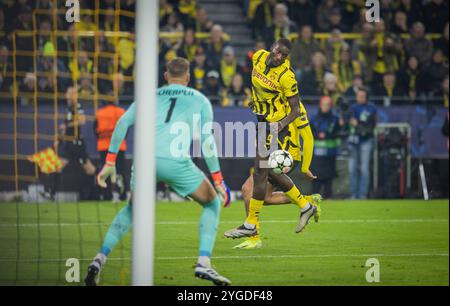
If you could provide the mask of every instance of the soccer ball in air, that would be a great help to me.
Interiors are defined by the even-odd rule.
[[[291,169],[293,165],[293,159],[290,153],[286,151],[282,150],[276,150],[270,154],[268,161],[269,166],[275,174],[280,174],[284,173],[284,174],[288,173]]]

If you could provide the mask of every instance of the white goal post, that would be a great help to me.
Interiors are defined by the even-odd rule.
[[[132,286],[153,286],[155,204],[155,166],[154,153],[155,143],[154,128],[156,108],[156,92],[158,80],[157,76],[158,70],[158,50],[159,16],[158,0],[138,0],[136,8],[136,66],[135,88],[136,114],[134,155],[135,187],[133,198],[133,225],[132,248]]]

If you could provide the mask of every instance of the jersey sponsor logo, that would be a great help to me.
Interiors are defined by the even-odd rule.
[[[181,96],[179,95],[188,96],[194,96],[194,91],[187,89],[162,89],[157,92],[157,94],[160,96]]]
[[[254,77],[258,79],[265,85],[275,90],[278,90],[278,86],[271,80],[267,77],[257,71],[258,70],[253,69],[252,73],[252,77]]]

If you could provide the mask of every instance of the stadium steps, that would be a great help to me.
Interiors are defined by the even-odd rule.
[[[225,32],[231,36],[231,44],[235,50],[236,56],[240,63],[244,63],[247,52],[252,49],[254,45],[254,41],[251,36],[251,31],[247,23],[247,21],[242,8],[242,1],[238,0],[199,0],[198,4],[206,9],[211,20],[215,23],[217,23],[223,26]]]

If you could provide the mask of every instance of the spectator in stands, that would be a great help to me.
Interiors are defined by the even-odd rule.
[[[193,61],[197,50],[199,46],[196,39],[194,29],[190,28],[189,28],[185,30],[182,42],[177,51],[177,55],[178,57],[182,57],[188,59],[189,63]]]
[[[82,74],[89,73],[93,73],[94,71],[94,65],[93,60],[89,59],[88,54],[86,51],[81,50],[78,52],[78,56],[69,63],[69,70],[72,74],[72,79],[76,82],[78,81],[81,75]]]
[[[343,38],[342,35],[341,31],[337,29],[336,29],[331,32],[331,34],[329,38],[326,42],[325,49],[325,53],[327,57],[327,61],[331,64],[339,61],[341,50],[344,48],[348,48],[348,45]]]
[[[381,0],[380,3],[380,14],[386,23],[389,30],[389,26],[393,23],[395,10],[394,6],[398,4],[393,1],[398,2],[395,0]]]
[[[199,46],[196,51],[193,63],[190,66],[191,71],[190,72],[190,86],[198,90],[202,91],[205,85],[206,77],[207,73],[211,68],[207,65],[206,58],[206,54],[204,48],[201,46]]]
[[[32,17],[32,12],[33,12],[31,7],[25,4],[26,5],[20,5],[19,3],[19,12],[16,20],[14,20],[15,24],[14,23],[13,29],[18,30],[29,31],[33,30]]]
[[[315,9],[314,5],[311,0],[293,0],[287,2],[288,8],[289,17],[290,17],[292,21],[296,23],[298,27],[302,27],[308,25],[314,27],[315,23]]]
[[[20,104],[24,106],[27,106],[32,104],[34,99],[35,86],[36,82],[36,75],[30,72],[27,72],[23,80],[19,85],[20,100]]]
[[[114,31],[116,30],[115,25],[116,27],[115,12],[115,11],[113,7],[108,7],[106,10],[106,12],[104,14],[100,15],[101,19],[100,29],[104,31]]]
[[[429,63],[431,59],[433,51],[433,46],[432,42],[425,37],[425,26],[420,22],[415,22],[411,31],[411,39],[405,42],[405,48],[408,55],[416,57],[421,65]]]
[[[364,81],[371,81],[373,63],[371,62],[374,60],[373,57],[367,54],[366,51],[368,51],[373,40],[374,29],[373,25],[369,23],[365,23],[362,27],[362,32],[361,30],[362,37],[358,39],[353,42],[352,51],[352,58],[358,60],[361,65],[362,69],[364,73]]]
[[[126,82],[125,76],[123,74],[119,73],[114,73],[112,77],[111,87],[109,92],[108,93],[109,96],[113,97],[115,102],[118,103],[118,101],[130,101],[133,97],[133,92],[134,88],[132,83]]]
[[[258,51],[262,49],[266,49],[266,46],[263,40],[257,40],[256,39],[255,44],[252,50],[248,51],[246,58],[246,60],[245,69],[247,73],[251,73],[252,67],[253,66],[252,59],[254,54]]]
[[[169,16],[175,11],[173,7],[169,2],[168,0],[159,0],[159,20],[160,28],[162,28],[165,26],[166,26]]]
[[[163,32],[176,33],[182,32],[184,31],[184,27],[182,22],[180,21],[179,16],[177,12],[173,12],[169,14],[166,24],[161,28],[162,33]]]
[[[210,32],[213,25],[214,25],[212,21],[210,20],[206,9],[202,8],[198,8],[197,11],[197,17],[195,21],[195,31],[198,32]]]
[[[134,34],[128,37],[124,37],[120,39],[117,46],[116,45],[116,50],[119,56],[119,71],[126,76],[133,76],[134,67],[135,59],[135,47],[136,47]]]
[[[135,18],[124,15],[120,15],[120,21],[121,31],[128,31],[132,33],[136,32],[135,31]],[[135,12],[136,10],[136,0],[122,0],[121,3],[121,11],[131,12]]]
[[[253,37],[257,39],[262,39],[266,36],[264,32],[266,27],[270,27],[273,23],[274,9],[277,3],[277,0],[264,0],[256,9],[253,21]]]
[[[219,106],[221,105],[221,101],[222,89],[220,82],[220,74],[216,70],[212,70],[208,72],[206,76],[206,80],[204,88],[202,89],[202,93],[210,100],[213,105]]]
[[[250,89],[246,88],[244,84],[244,79],[242,74],[238,73],[233,76],[230,87],[224,91],[223,95],[222,106],[248,107],[251,100],[251,93]]]
[[[400,104],[405,102],[404,96],[404,92],[399,83],[398,85],[396,74],[393,72],[388,72],[383,76],[383,80],[381,84],[375,87],[374,92],[375,97],[377,103],[384,103],[385,106],[389,106],[392,104]]]
[[[342,6],[341,11],[343,18],[342,17],[342,22],[344,23],[350,33],[353,27],[358,21],[360,10],[366,8],[362,5],[362,1],[358,0],[353,0],[355,1],[346,1]]]
[[[449,19],[449,8],[448,1],[440,0],[432,0],[425,5],[423,17],[424,17],[424,22],[428,27],[429,32],[434,33],[440,33]]]
[[[352,80],[352,83],[345,93],[345,97],[347,101],[351,104],[356,101],[356,95],[359,89],[360,88],[364,86],[364,84],[362,76],[358,75],[355,75]]]
[[[316,14],[316,19],[317,23],[318,31],[323,32],[328,32],[331,30],[330,25],[330,16],[333,10],[335,9],[339,9],[340,8],[337,0],[323,0],[317,9]]]
[[[374,130],[377,120],[377,110],[375,106],[368,102],[368,92],[365,88],[360,88],[357,94],[356,103],[351,108],[352,115],[350,121],[350,135],[348,140],[350,149],[349,168],[351,195],[351,199],[364,199],[368,196],[370,177],[370,162],[373,151],[374,143]]]
[[[20,3],[16,3],[15,9],[18,15],[12,15],[9,19],[11,27],[9,31],[9,36],[8,40],[12,43],[13,32],[16,30],[21,31],[33,31],[32,16],[32,8],[25,4]],[[16,36],[16,49],[23,51],[34,51],[33,46],[33,36],[20,36]],[[33,57],[18,54],[16,57],[16,67],[18,71],[29,71],[32,66],[33,68]]]
[[[342,12],[339,8],[335,8],[330,11],[328,23],[329,25],[329,31],[336,29],[340,30],[340,31],[345,33],[350,31],[350,29],[347,25],[343,20]]]
[[[76,23],[75,24],[75,29],[79,31],[98,31],[98,26],[95,22],[92,15],[90,14],[83,14],[82,13],[80,22]]]
[[[220,66],[220,71],[221,81],[224,88],[229,88],[232,82],[233,76],[237,74],[241,74],[243,69],[237,62],[234,49],[230,46],[226,46],[223,51],[223,55]]]
[[[61,58],[64,64],[68,67],[69,66],[69,62],[73,59],[75,48],[75,39],[76,41],[75,32],[75,25],[74,23],[70,25],[69,25],[67,29],[68,34],[63,35],[57,38],[57,46],[59,51],[65,52],[68,55]],[[84,50],[84,46],[82,45],[80,40],[78,38],[78,48]]]
[[[195,0],[178,0],[178,3],[177,8],[179,12],[180,16],[180,20],[184,26],[189,26],[187,25],[193,24],[196,17],[197,7],[197,1]]]
[[[266,49],[266,46],[263,40],[256,40],[255,44],[253,48],[253,49],[248,51],[245,60],[243,70],[244,82],[245,86],[250,87],[251,87],[251,74],[253,66],[253,64],[252,60],[253,56],[257,51],[262,49]]]
[[[125,110],[117,105],[118,102],[114,102],[110,103],[106,102],[96,111],[94,125],[94,131],[97,138],[97,150],[99,153],[101,166],[106,159],[112,135],[115,127],[119,119],[125,112]],[[127,149],[127,144],[125,139],[121,144],[117,156],[116,162],[117,174],[116,185],[123,200],[126,196],[125,179],[125,153]],[[107,188],[101,188],[100,193],[102,200],[111,200],[113,197],[113,191],[110,183]]]
[[[440,88],[431,93],[431,97],[429,101],[431,103],[438,106],[449,108],[449,76],[447,75],[444,80],[440,83]]]
[[[81,127],[86,124],[86,116],[82,107],[78,100],[76,88],[71,87],[68,88],[66,93],[67,111],[66,117],[64,123],[60,125],[62,140],[59,147],[59,156],[62,158],[63,168],[70,162],[74,162],[82,167],[84,171],[88,176],[92,176],[92,185],[94,181],[93,175],[95,174],[95,168],[88,156],[86,146],[82,132]]]
[[[411,101],[411,102],[415,101],[418,96],[423,92],[423,87],[424,79],[422,70],[416,57],[413,56],[408,59],[406,67],[400,70],[398,74],[398,81],[403,93],[407,94]]]
[[[448,76],[449,72],[449,66],[445,59],[443,52],[439,49],[433,52],[433,54],[431,63],[426,66],[425,88],[430,92],[432,92],[440,89],[440,85],[444,79]]]
[[[216,24],[212,27],[210,40],[206,47],[207,62],[209,66],[213,68],[218,70],[220,67],[220,61],[222,56],[223,50],[228,44],[223,37],[223,30],[222,26]]]
[[[447,23],[444,29],[443,34],[441,38],[435,41],[434,49],[437,50],[442,50],[442,52],[445,58],[445,61],[448,62],[449,58],[449,23]]]
[[[304,96],[314,96],[321,95],[324,87],[324,78],[325,74],[328,70],[326,66],[326,59],[322,52],[317,52],[312,56],[311,63],[312,63],[311,67],[306,66],[300,77],[300,85]]]
[[[407,16],[408,26],[410,26],[414,23],[422,20],[422,15],[423,9],[421,1],[405,0],[401,0],[399,5],[398,10],[404,12]]]
[[[52,25],[49,19],[42,19],[40,23],[39,24],[39,35],[37,35],[36,41],[37,47],[39,51],[43,51],[45,44],[49,43],[53,43],[52,40],[51,36],[52,32]]]
[[[12,63],[9,55],[9,51],[7,47],[5,45],[1,45],[0,48],[0,92],[4,93],[7,92],[7,93],[11,92],[11,88],[13,81],[12,77],[13,69]]]
[[[309,25],[304,25],[300,30],[298,39],[295,40],[292,45],[291,59],[291,63],[292,67],[296,70],[298,76],[300,76],[300,72],[305,69],[305,67],[310,65],[311,59],[313,54],[320,51],[320,46],[318,42],[314,39],[313,34],[312,27]]]
[[[289,19],[288,14],[288,10],[286,4],[280,3],[275,6],[274,11],[274,16],[272,25],[266,28],[265,33],[265,42],[267,46],[271,45],[276,41],[282,38],[288,38],[291,33],[297,32],[297,28],[295,24]]]
[[[313,181],[313,193],[319,193],[323,194],[324,198],[328,199],[332,198],[332,185],[333,179],[337,176],[336,169],[336,159],[340,143],[339,133],[340,127],[339,118],[333,112],[333,103],[331,97],[325,96],[320,100],[318,113],[311,118],[310,123],[314,138],[314,157],[311,166],[311,170],[319,177]]]
[[[359,33],[363,31],[363,27],[367,24],[368,24],[366,16],[367,12],[367,9],[365,8],[361,8],[359,11],[359,17],[357,21],[358,22],[355,22],[352,28],[352,32]]]
[[[380,22],[375,23],[375,31],[374,36],[370,44],[361,48],[361,51],[366,54],[368,76],[367,74],[366,82],[370,82],[375,85],[380,83],[385,73],[389,71],[396,72],[400,68],[398,58],[402,51],[402,45],[395,35],[387,32],[384,21],[380,19]]]
[[[332,64],[331,70],[338,80],[338,89],[341,93],[345,93],[351,87],[354,76],[362,76],[362,70],[360,65],[358,61],[351,59],[350,48],[347,46],[341,49],[339,61]]]
[[[322,92],[321,95],[325,96],[329,96],[332,100],[333,101],[333,105],[337,107],[339,109],[347,109],[347,102],[343,96],[340,92],[338,88],[338,79],[333,73],[327,72],[324,77],[324,87]]]
[[[47,44],[43,52],[43,56],[39,57],[38,58],[37,68],[39,73],[38,78],[38,90],[46,92],[65,92],[67,88],[71,82],[71,76],[68,72],[64,64],[59,58],[55,58],[55,52],[54,48],[51,44]],[[57,83],[58,87],[56,87],[55,81],[55,76],[56,74]]]
[[[399,10],[395,12],[393,24],[391,27],[391,32],[398,35],[405,34],[409,33],[409,27],[407,14],[404,12]]]
[[[93,102],[94,96],[96,93],[96,89],[93,83],[92,76],[90,73],[82,73],[80,76],[78,84],[78,91],[79,103],[81,104],[85,104],[89,105]]]

